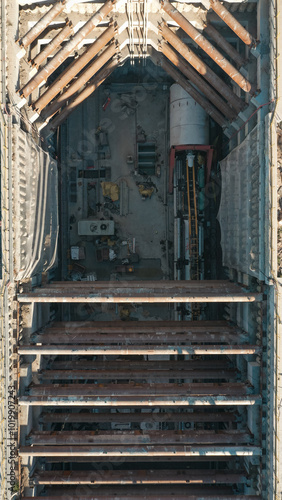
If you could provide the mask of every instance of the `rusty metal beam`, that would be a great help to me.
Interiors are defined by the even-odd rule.
[[[166,485],[165,490],[161,490],[161,486],[157,486],[157,491],[153,492],[152,487],[148,488],[140,489],[135,488],[129,491],[129,487],[125,490],[121,491],[116,488],[109,491],[109,487],[106,492],[101,492],[101,488],[97,489],[97,486],[94,492],[88,495],[79,495],[74,491],[64,495],[52,495],[48,490],[48,500],[107,500],[110,493],[115,500],[136,500],[136,498],[141,498],[144,500],[172,500],[173,498],[177,498],[177,500],[254,500],[262,500],[262,496],[250,495],[238,495],[226,490],[226,487],[216,492],[213,485],[212,494],[208,491],[200,490],[194,486],[192,491],[189,486],[180,488],[176,486],[171,490]],[[24,496],[21,500],[42,500],[42,496],[28,497]]]
[[[169,485],[154,484],[146,485],[139,484],[137,485],[96,485],[90,486],[84,490],[86,496],[91,495],[91,500],[96,500],[96,494],[101,498],[106,496],[107,500],[114,500],[118,494],[118,499],[127,500],[127,495],[134,495],[135,492],[139,499],[141,494],[145,496],[142,498],[151,498],[152,494],[154,499],[156,495],[162,495],[157,498],[163,500],[163,495],[165,494],[170,496],[170,500],[178,500],[180,493],[188,495],[184,498],[190,500],[190,494],[194,495],[211,494],[211,485],[187,484],[188,485],[178,484],[169,486]],[[58,495],[77,494],[76,498],[84,498],[84,495],[80,496],[81,491],[72,485],[68,487],[64,485],[63,487],[54,485],[45,489],[49,499],[49,494]],[[231,485],[212,485],[212,495],[230,495],[234,494],[234,490]],[[115,460],[111,463],[115,464],[120,461]],[[221,498],[220,500],[226,500],[225,497]],[[197,500],[203,499],[201,498],[197,497]],[[259,500],[257,496],[255,500]]]
[[[104,48],[107,43],[111,41],[115,34],[116,30],[114,26],[109,26],[85,51],[82,55],[75,60],[68,66],[39,98],[31,106],[39,113],[72,79],[97,55],[100,50]],[[96,65],[93,69],[94,73],[96,73],[98,67],[99,70],[104,63],[102,58],[101,65]],[[105,62],[116,52],[112,51],[109,56],[104,59]],[[92,70],[88,76],[86,81],[93,76]],[[80,88],[80,86],[73,91],[75,92]]]
[[[63,10],[65,6],[65,0],[60,0],[55,3],[47,13],[27,32],[22,38],[18,40],[19,45],[24,48],[28,47],[32,43],[49,25]]]
[[[147,456],[163,457],[170,456],[194,456],[194,457],[207,455],[210,456],[245,456],[261,456],[262,452],[260,447],[248,445],[246,446],[229,446],[199,445],[191,447],[183,445],[165,446],[150,445],[128,446],[121,450],[116,446],[52,446],[35,446],[30,446],[20,447],[19,452],[19,456],[23,457],[74,456],[84,456],[93,457],[107,454],[109,458],[111,457],[138,456],[143,458]]]
[[[104,413],[106,412],[92,413],[87,412],[79,413],[43,413],[38,420],[43,423],[99,423],[110,422],[125,423],[132,422],[136,423],[175,422],[236,422],[237,417],[235,412],[224,412],[219,412],[210,413],[188,412],[148,412],[138,413],[134,412],[120,413]]]
[[[62,370],[80,369],[85,370],[99,370],[106,371],[110,369],[119,371],[125,369],[125,368],[133,371],[138,370],[199,370],[212,369],[227,370],[235,368],[229,359],[195,359],[171,361],[169,360],[164,361],[160,360],[156,361],[149,360],[133,361],[130,359],[103,361],[97,359],[90,361],[84,358],[80,359],[81,360],[73,359],[67,361],[57,360],[51,361],[50,367],[51,369]]]
[[[42,370],[38,375],[40,379],[47,380],[103,380],[107,379],[118,380],[125,379],[123,380],[150,379],[228,379],[236,379],[238,375],[237,370],[218,370],[214,369],[206,370],[182,370],[178,371],[174,370],[161,370],[141,371],[143,370],[133,371],[129,369],[127,370],[111,370],[107,371],[89,370]]]
[[[132,382],[127,384],[120,383],[118,384],[113,383],[99,384],[81,384],[77,383],[69,384],[31,384],[27,389],[30,395],[75,396],[106,396],[114,397],[133,396],[137,398],[141,396],[166,396],[170,395],[181,396],[189,395],[192,396],[196,395],[213,396],[225,396],[230,395],[241,396],[249,394],[253,394],[253,387],[248,384],[239,382],[225,383],[169,383],[142,383]]]
[[[201,280],[201,282],[194,280],[146,280],[146,285],[150,288],[154,288],[163,289],[165,284],[166,289],[174,289],[176,286],[181,287],[185,283],[189,283],[189,287],[197,289],[203,282],[206,287],[215,288],[222,287],[237,290],[241,285],[228,280]],[[120,288],[128,288],[128,281],[108,281],[99,281],[95,282],[96,286],[101,289],[107,289],[110,285],[117,286]],[[58,282],[52,282],[45,285],[45,289],[63,289],[71,283],[69,281],[60,281]],[[78,282],[71,282],[72,288],[77,290],[86,288],[90,288],[93,286],[93,282],[87,282],[76,281]],[[135,280],[130,282],[130,287],[137,289],[144,285],[144,281]],[[156,321],[152,321],[151,324]]]
[[[136,345],[124,346],[120,345],[114,346],[109,345],[105,346],[91,345],[53,345],[22,345],[18,347],[18,354],[23,355],[31,354],[64,355],[80,354],[97,355],[157,355],[186,355],[190,354],[197,355],[235,355],[239,354],[243,355],[252,354],[256,354],[261,352],[261,347],[256,345],[241,345],[231,346],[223,344],[214,346],[194,345],[184,345],[181,343],[178,345],[155,346],[141,345]]]
[[[82,445],[116,445],[120,446],[135,445],[158,445],[181,444],[191,445],[198,444],[250,444],[252,439],[250,433],[238,430],[217,431],[209,430],[193,430],[188,431],[164,431],[160,430],[156,431],[144,431],[140,430],[126,431],[121,430],[111,431],[64,431],[33,431],[26,437],[26,442],[31,445]]]
[[[251,495],[239,495],[227,494],[221,491],[218,495],[200,492],[195,495],[189,492],[177,493],[174,488],[172,492],[168,494],[167,489],[162,493],[157,494],[142,491],[140,492],[135,491],[131,493],[126,492],[126,498],[125,493],[121,493],[121,497],[118,492],[114,491],[114,500],[136,500],[136,498],[141,498],[144,500],[171,500],[176,493],[177,495],[177,500],[223,500],[223,494],[224,496],[224,500],[262,500],[261,496]],[[91,495],[76,495],[76,493],[56,496],[48,494],[48,500],[105,500],[107,497],[107,493],[101,493],[97,490]],[[42,496],[28,497],[24,496],[21,500],[42,500]]]
[[[221,333],[238,333],[242,332],[242,329],[225,321],[166,321],[168,322],[160,321],[139,321],[133,324],[119,320],[117,321],[87,321],[83,322],[79,321],[61,322],[54,322],[47,326],[41,331],[50,333],[54,332],[59,333],[73,333],[78,332],[105,333],[109,332],[114,333],[123,333],[127,334],[128,332],[151,333],[155,332],[170,333],[194,332],[199,333],[207,332],[214,333],[220,332]]]
[[[220,93],[234,108],[238,112],[242,110],[245,106],[245,104],[219,76],[211,70],[211,68],[206,64],[184,43],[180,39],[163,21],[159,26],[160,33],[193,67]]]
[[[250,47],[256,45],[256,41],[253,37],[226,8],[225,6],[221,4],[218,0],[210,0],[210,6],[216,13],[231,29],[244,43]]]
[[[239,53],[221,34],[211,23],[208,23],[204,25],[204,27],[205,33],[214,41],[215,41],[220,48],[225,51],[225,53],[230,56],[229,57],[233,59],[236,64],[240,67],[244,65],[245,64],[245,60]]]
[[[169,2],[166,0],[162,0],[162,7],[167,14],[196,42],[199,47],[207,53],[228,76],[242,89],[246,92],[250,92],[255,93],[255,90],[247,79],[224,57],[183,15]]]
[[[153,333],[137,333],[131,332],[126,334],[110,333],[91,333],[77,332],[72,334],[66,333],[44,333],[32,337],[32,342],[47,344],[54,344],[58,343],[63,344],[116,344],[123,343],[124,345],[139,344],[169,344],[193,342],[214,343],[221,343],[236,344],[246,342],[249,338],[245,335],[239,335],[228,333],[201,333]]]
[[[118,59],[113,59],[98,73],[80,93],[74,96],[70,101],[62,112],[53,119],[51,123],[51,127],[53,130],[60,126],[77,107],[80,104],[92,94],[110,75],[114,70],[118,67],[119,63]]]
[[[242,484],[246,482],[247,473],[243,470],[233,471],[225,470],[192,469],[176,470],[164,469],[162,470],[126,470],[120,471],[116,470],[106,471],[91,471],[87,470],[77,471],[41,471],[35,472],[31,478],[33,484],[41,485],[45,484],[54,485],[89,484],[103,485],[116,484],[185,484],[189,483],[212,484]]]
[[[113,42],[88,66],[86,68],[78,77],[78,78],[73,80],[73,81],[66,90],[55,99],[48,108],[48,114],[51,113],[53,114],[65,104],[66,104],[69,99],[87,83],[90,79],[92,77],[118,52],[118,46]],[[41,116],[45,119],[45,113]]]
[[[20,90],[20,95],[26,98],[42,83],[60,66],[73,51],[98,24],[110,13],[116,0],[107,0],[102,6],[79,30],[68,43],[57,52],[51,60]]]
[[[42,50],[30,61],[32,65],[38,68],[42,62],[46,60],[48,56],[52,54],[52,53],[66,38],[72,34],[73,34],[73,29],[72,22],[67,20],[66,25],[44,48],[43,50]]]
[[[107,342],[112,343],[124,342],[140,343],[145,342],[154,343],[180,341],[203,341],[215,342],[228,340],[230,343],[239,341],[244,342],[248,340],[247,334],[240,329],[223,322],[221,326],[214,326],[212,322],[198,322],[198,325],[190,324],[194,322],[181,321],[183,322],[168,322],[163,325],[156,321],[154,325],[146,325],[146,322],[137,322],[136,325],[131,323],[126,325],[124,322],[116,323],[112,325],[106,322],[99,326],[92,322],[91,326],[85,326],[79,322],[70,323],[69,326],[54,326],[48,327],[39,332],[33,334],[31,338],[32,342],[47,343],[84,343],[88,342],[93,343],[103,343]]]
[[[176,52],[172,49],[168,43],[162,43],[160,48],[165,57],[171,61],[181,72],[185,77],[198,87],[198,88],[216,107],[220,112],[230,120],[233,120],[237,115],[236,111],[229,106],[219,95],[191,66]]]
[[[144,303],[211,302],[245,302],[262,301],[262,293],[248,292],[240,286],[226,281],[218,281],[217,284],[210,284],[209,281],[202,280],[195,283],[191,281],[168,281],[160,280],[160,283],[156,282],[149,287],[147,281],[135,282],[126,283],[120,282],[85,282],[83,287],[75,287],[68,282],[62,282],[61,288],[44,287],[35,289],[35,291],[24,294],[18,294],[17,298],[20,303],[45,302],[119,303],[130,303],[135,302],[140,303]]]
[[[165,459],[160,458],[158,463],[167,464],[172,462],[174,463],[189,462],[194,464],[212,462],[214,463],[227,462],[229,466],[236,468],[237,463],[241,460],[235,457],[237,456],[227,457],[210,457],[206,456],[200,457],[184,457],[178,456],[174,457],[173,456],[169,457],[165,457]],[[75,457],[75,459],[72,457],[45,457],[44,462],[49,464],[62,463],[89,463],[89,458],[85,457]],[[129,464],[138,463],[140,466],[140,459],[137,457],[123,457],[123,463],[131,463]],[[90,460],[92,464],[104,462],[108,463],[108,457],[94,457]],[[156,461],[154,457],[146,457],[145,464]],[[144,463],[143,458],[142,461]]]
[[[185,332],[196,333],[203,333],[207,332],[212,333],[237,333],[239,336],[243,331],[242,329],[225,321],[141,321],[135,322],[133,326],[131,322],[125,322],[121,320],[116,321],[85,321],[53,322],[42,330],[39,332],[50,333],[68,333],[68,334],[80,332],[91,333],[115,333],[119,334],[122,333],[126,334],[131,332],[146,333],[172,333],[170,332],[179,333]]]

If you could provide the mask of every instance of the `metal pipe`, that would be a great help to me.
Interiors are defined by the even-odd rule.
[[[261,352],[261,347],[254,345],[244,345],[230,346],[226,345],[214,346],[190,345],[164,346],[148,346],[144,345],[132,346],[104,346],[74,345],[70,346],[57,344],[53,346],[31,345],[23,345],[18,347],[18,354],[23,355],[31,354],[62,355],[82,354],[101,355],[186,355],[190,354],[197,355],[220,355],[257,354]]]
[[[210,56],[212,60],[216,62],[221,69],[226,72],[238,86],[246,92],[250,92],[254,93],[255,91],[252,87],[251,83],[216,49],[189,21],[189,20],[184,17],[171,3],[166,0],[162,0],[162,8],[197,44],[203,50]]]
[[[107,0],[103,5],[82,27],[65,46],[61,48],[47,64],[18,92],[26,98],[43,82],[60,66],[79,44],[110,12],[113,8],[115,0]]]
[[[102,380],[106,379],[119,380],[123,380],[143,379],[147,378],[154,379],[229,379],[236,379],[237,375],[236,370],[219,370],[211,369],[209,370],[182,370],[178,371],[166,370],[144,370],[146,371],[118,370],[101,371],[95,370],[43,370],[39,375],[40,379],[57,380]]]
[[[161,35],[184,57],[221,95],[232,105],[237,112],[239,112],[245,107],[245,103],[237,96],[234,93],[226,83],[211,70],[209,66],[202,61],[188,46],[183,43],[175,33],[162,22],[159,26],[159,30]]]
[[[94,60],[90,67],[85,70],[78,79],[73,82],[67,90],[60,95],[42,112],[42,116],[44,119],[52,117],[64,104],[67,104],[66,108],[59,115],[55,117],[51,124],[52,129],[58,127],[80,103],[98,88],[118,65],[118,60],[112,60],[97,74],[98,70],[117,52],[118,49],[113,42],[98,58]],[[95,78],[78,94],[74,95],[94,74]],[[73,97],[68,103],[67,102],[72,95]]]
[[[65,0],[60,0],[55,3],[47,13],[27,32],[22,38],[18,40],[19,45],[24,48],[28,47],[49,25],[63,10],[65,6]]]
[[[35,101],[32,106],[38,113],[69,83],[98,53],[110,40],[114,37],[116,30],[114,26],[110,26],[97,38],[95,42],[90,45],[83,54],[71,63],[58,77],[49,87],[40,98]]]
[[[193,447],[182,446],[180,445],[171,447],[165,446],[144,446],[137,447],[127,447],[123,450],[119,450],[116,446],[107,446],[107,450],[105,447],[93,446],[41,446],[21,447],[19,450],[19,456],[24,457],[73,456],[84,456],[93,457],[107,454],[108,457],[139,456],[141,457],[152,456],[158,457],[177,456],[202,456],[206,455],[213,456],[261,456],[261,448],[254,446],[216,446],[200,445]]]
[[[182,58],[166,43],[161,43],[161,49],[162,53],[182,72],[193,84],[197,86],[202,93],[220,110],[220,112],[230,120],[233,120],[237,115],[236,111],[230,107],[208,83]]]
[[[75,407],[76,406],[81,407],[85,406],[102,408],[107,407],[146,407],[146,408],[155,406],[157,407],[164,406],[175,407],[200,406],[252,406],[261,404],[261,396],[257,395],[252,395],[232,397],[223,395],[217,396],[177,396],[172,397],[168,396],[155,396],[142,398],[142,397],[137,398],[129,396],[124,396],[117,398],[94,396],[21,396],[19,399],[19,405],[56,407],[59,406]]]
[[[37,485],[44,484],[56,485],[75,484],[93,484],[98,485],[121,484],[186,484],[191,482],[205,484],[218,484],[223,483],[228,484],[241,484],[246,482],[246,472],[239,470],[235,472],[231,470],[207,470],[195,469],[183,470],[179,469],[176,471],[169,469],[161,470],[130,470],[120,471],[116,470],[110,471],[89,471],[85,470],[79,471],[64,471],[63,476],[61,471],[36,471],[31,478],[32,483]]]
[[[58,115],[55,118],[51,123],[51,128],[54,129],[61,125],[74,110],[80,104],[94,92],[119,65],[118,59],[113,59],[98,73],[80,93],[72,99],[64,110]]]
[[[93,431],[34,431],[29,434],[26,439],[28,444],[49,446],[52,445],[58,445],[62,446],[69,445],[102,445],[106,446],[111,445],[127,446],[128,445],[157,445],[184,444],[188,445],[195,444],[249,444],[251,441],[251,436],[249,432],[239,431],[235,430],[227,431],[199,430],[194,429],[189,431],[164,431],[160,430],[156,431],[145,431],[141,430],[129,431],[115,430],[117,431],[101,431],[97,430]]]
[[[217,14],[231,29],[246,45],[251,46],[256,45],[256,41],[252,36],[237,20],[226,8],[225,6],[221,4],[218,0],[210,0],[210,6]]]
[[[72,22],[67,21],[65,26],[44,48],[41,52],[40,52],[30,61],[32,65],[38,68],[43,61],[60,45],[69,35],[73,34],[73,29]]]
[[[201,106],[202,106],[210,117],[222,127],[227,127],[227,122],[224,116],[203,96],[177,71],[163,58],[158,58],[156,64],[159,64],[174,80],[177,83]],[[151,58],[154,60],[154,57]]]
[[[39,417],[40,423],[98,423],[107,421],[108,422],[125,423],[132,422],[136,423],[175,422],[236,422],[236,413],[223,411],[214,413],[184,412],[179,413],[175,412],[150,412],[142,413],[130,412],[115,414],[117,413],[104,413],[106,412],[92,413],[87,412],[81,413],[44,413]]]
[[[239,53],[221,34],[211,23],[208,23],[204,25],[204,27],[205,33],[216,42],[219,47],[228,55],[232,58],[235,63],[240,67],[244,65],[245,64],[245,60],[244,59]]]

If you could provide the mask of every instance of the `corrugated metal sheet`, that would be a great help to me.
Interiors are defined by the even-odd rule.
[[[58,232],[58,197],[57,188],[58,184],[57,171],[57,162],[53,159],[35,143],[30,135],[21,130],[18,125],[14,125],[13,130],[14,200],[14,224],[16,236],[14,243],[15,249],[15,270],[17,279],[22,279],[47,270],[55,264],[56,259]]]
[[[223,265],[241,272],[260,278],[261,253],[264,247],[262,228],[259,211],[260,203],[264,195],[262,177],[262,168],[260,164],[259,147],[260,129],[257,125],[240,146],[235,149],[220,163],[222,176],[222,189],[221,202],[218,217],[221,228],[221,243],[223,255]]]

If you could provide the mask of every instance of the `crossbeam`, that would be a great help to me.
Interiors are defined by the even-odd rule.
[[[145,423],[180,422],[236,422],[237,418],[236,413],[232,412],[213,412],[215,413],[183,412],[179,413],[173,412],[148,412],[138,413],[132,412],[128,413],[107,413],[103,412],[95,413],[84,412],[74,413],[55,413],[43,413],[40,417],[40,422],[45,423],[102,423],[106,422],[127,423],[140,423],[147,422]]]
[[[127,470],[117,471],[117,470],[103,471],[39,471],[35,473],[31,479],[34,484],[42,485],[44,484],[55,485],[88,484],[104,485],[113,484],[185,484],[190,482],[204,484],[221,484],[219,483],[243,484],[246,480],[246,471],[241,470],[236,472],[228,470],[223,471],[202,469],[178,470],[163,469],[165,470]]]
[[[191,447],[183,445],[165,446],[149,445],[131,446],[127,446],[122,450],[115,446],[47,446],[28,446],[20,447],[19,452],[19,456],[24,457],[73,456],[84,456],[93,457],[107,454],[108,458],[109,457],[138,456],[144,458],[148,456],[162,457],[171,456],[210,456],[261,456],[262,452],[261,448],[249,445],[245,446],[230,446],[199,445]]]
[[[218,355],[257,354],[261,352],[261,347],[257,345],[227,345],[223,344],[217,345],[184,345],[181,343],[178,345],[166,345],[162,346],[146,345],[130,345],[126,346],[120,345],[113,346],[109,345],[105,346],[83,344],[77,345],[28,345],[22,345],[18,347],[18,353],[21,355],[33,354],[60,355],[86,354],[95,355],[178,355]]]
[[[154,445],[179,444],[248,444],[252,441],[250,433],[246,431],[232,430],[217,431],[209,430],[168,431],[97,431],[37,431],[33,430],[27,438],[28,444],[39,445],[91,445],[116,445],[120,446],[150,444]]]
[[[45,302],[107,303],[152,303],[205,302],[246,302],[261,301],[263,297],[261,293],[251,292],[242,287],[237,284],[227,281],[217,281],[215,282],[202,280],[200,281],[169,281],[161,280],[157,282],[138,281],[122,282],[85,282],[77,284],[73,282],[62,282],[54,286],[45,286],[28,293],[18,294],[18,301],[22,303]]]

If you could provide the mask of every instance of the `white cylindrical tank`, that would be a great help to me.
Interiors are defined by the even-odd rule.
[[[204,109],[178,84],[173,84],[170,88],[170,146],[186,145],[200,145],[209,144],[209,123],[208,116]]]

